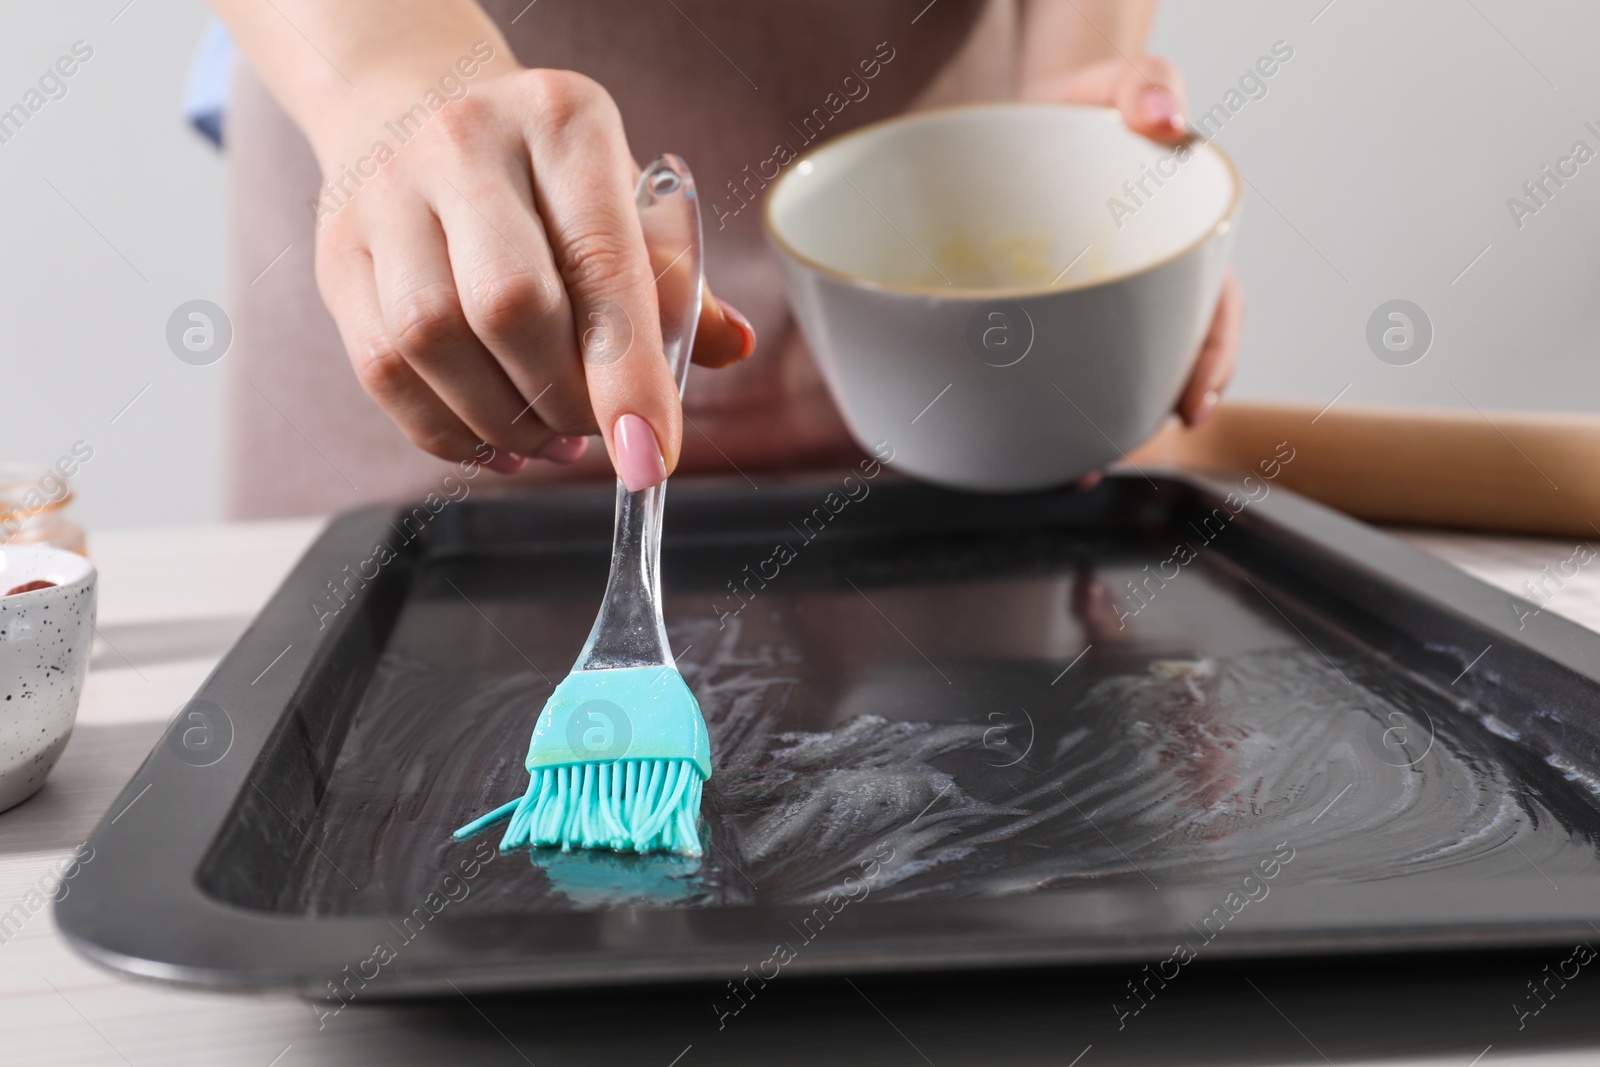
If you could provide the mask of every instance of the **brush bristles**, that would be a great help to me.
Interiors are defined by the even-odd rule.
[[[690,760],[634,760],[540,768],[533,773],[527,792],[517,804],[499,847],[504,852],[527,845],[612,850],[626,852],[668,852],[691,856],[702,855],[697,826],[703,782],[696,765]]]

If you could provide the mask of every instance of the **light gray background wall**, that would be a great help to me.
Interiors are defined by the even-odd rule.
[[[220,365],[196,368],[177,361],[164,343],[166,318],[177,305],[196,296],[221,302],[223,170],[215,154],[185,127],[178,112],[188,59],[207,16],[200,0],[99,0],[64,4],[9,1],[0,6],[0,109],[16,103],[50,65],[80,39],[95,53],[70,80],[66,97],[49,102],[0,152],[0,458],[53,460],[82,438],[96,453],[73,484],[80,496],[74,510],[90,529],[202,521],[217,515]]]
[[[1195,111],[1218,100],[1276,39],[1290,43],[1295,57],[1268,82],[1269,95],[1242,108],[1217,137],[1250,181],[1236,260],[1249,297],[1247,332],[1234,395],[1325,403],[1351,383],[1342,403],[1408,403],[1549,410],[1600,411],[1596,329],[1600,312],[1600,157],[1590,162],[1518,231],[1505,201],[1581,139],[1600,154],[1600,138],[1583,127],[1587,119],[1600,128],[1600,70],[1591,53],[1600,36],[1600,5],[1572,0],[1334,0],[1168,0],[1151,48],[1182,63]],[[1426,310],[1437,331],[1431,351],[1415,365],[1396,367],[1375,358],[1364,341],[1367,318],[1380,303],[1399,297]]]
[[[1217,102],[1277,39],[1290,43],[1295,55],[1217,136],[1251,181],[1237,256],[1250,306],[1235,396],[1326,403],[1349,385],[1341,403],[1386,403],[1600,411],[1600,363],[1595,358],[1600,284],[1600,158],[1589,164],[1518,230],[1504,202],[1580,139],[1599,152],[1600,82],[1592,51],[1600,36],[1600,7],[1577,0],[1525,3],[1509,0],[1166,0],[1151,47],[1183,65],[1195,111]],[[84,438],[96,453],[77,481],[77,512],[91,529],[201,521],[217,515],[220,365],[194,368],[173,358],[163,339],[167,317],[178,304],[197,297],[222,302],[222,164],[181,122],[177,107],[189,55],[206,17],[200,0],[104,0],[69,4],[0,4],[0,107],[10,106],[77,39],[93,45],[95,56],[0,155],[0,457],[51,459]],[[1367,349],[1364,328],[1374,307],[1396,297],[1422,305],[1437,331],[1431,352],[1411,367],[1385,365]]]

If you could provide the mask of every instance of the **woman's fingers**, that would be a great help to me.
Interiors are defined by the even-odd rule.
[[[392,341],[380,307],[370,253],[351,242],[321,246],[317,260],[317,279],[322,296],[333,316],[359,382],[416,446],[440,458],[457,462],[481,457],[480,440],[417,374]],[[512,473],[527,462],[519,457],[499,450],[486,465],[503,473]]]
[[[503,194],[503,190],[486,189],[482,208],[466,199],[466,192],[449,191],[440,209],[456,289],[468,326],[510,382],[522,402],[512,424],[548,427],[556,436],[531,454],[559,462],[570,462],[585,452],[587,435],[597,432],[572,323],[571,305],[547,252],[537,218]]]
[[[584,451],[587,435],[599,431],[622,479],[635,489],[659,482],[675,467],[683,433],[678,389],[663,358],[656,290],[632,193],[637,173],[615,104],[599,85],[576,73],[535,69],[485,83],[436,116],[407,149],[364,184],[352,206],[318,226],[318,278],[364,387],[419,446],[443,458],[483,460],[485,442],[497,451],[485,465],[509,470],[529,455],[570,462]],[[706,292],[693,357],[705,366],[727,366],[751,355],[755,333],[743,315]]]
[[[681,407],[677,387],[664,359],[654,281],[632,193],[637,167],[629,154],[618,111],[608,95],[592,80],[570,72],[534,70],[526,75],[530,99],[528,136],[532,150],[535,201],[572,307],[591,407],[617,472],[631,491],[661,482],[676,464],[681,443]]]
[[[577,439],[597,431],[572,322],[572,309],[532,202],[532,192],[526,166],[487,167],[463,158],[453,178],[443,178],[429,193],[444,230],[450,266],[467,323],[504,372],[539,421],[559,434]]]
[[[1203,343],[1193,371],[1178,404],[1177,412],[1187,425],[1194,426],[1203,421],[1215,407],[1235,368],[1244,312],[1243,295],[1234,271],[1229,268],[1209,331]]]
[[[745,316],[731,305],[714,296],[708,286],[703,286],[702,301],[692,356],[696,364],[713,368],[727,367],[750,357],[755,350],[757,339],[753,326]]]
[[[497,449],[525,456],[535,454],[550,442],[554,434],[529,412],[526,400],[469,325],[456,284],[439,221],[419,198],[391,204],[367,238],[372,251],[376,292],[389,338],[404,360],[477,437]]]
[[[1181,72],[1170,62],[1155,56],[1141,56],[1132,60],[1118,58],[1099,61],[1075,71],[1063,80],[1034,88],[1028,94],[1030,98],[1059,100],[1063,102],[1117,108],[1131,130],[1159,142],[1174,143],[1188,136],[1185,120],[1184,84]]]
[[[1174,143],[1187,137],[1183,80],[1181,73],[1172,63],[1158,57],[1144,56],[1130,64],[1124,64],[1115,87],[1113,102],[1131,129],[1153,140],[1164,143]]]
[[[703,277],[700,281],[700,308],[695,330],[692,360],[704,366],[717,368],[729,366],[751,356],[755,346],[754,328],[741,312],[713,295]],[[664,230],[658,238],[662,246],[647,247],[658,302],[664,292],[669,299],[678,299],[687,292],[698,261],[687,255],[686,234],[665,237],[672,230]]]

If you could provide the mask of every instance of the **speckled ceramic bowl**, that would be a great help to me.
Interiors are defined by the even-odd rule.
[[[39,790],[67,743],[75,720],[93,642],[97,576],[92,563],[75,553],[38,546],[0,547],[0,593],[35,580],[54,582],[54,587],[0,597],[0,811],[15,806]]]

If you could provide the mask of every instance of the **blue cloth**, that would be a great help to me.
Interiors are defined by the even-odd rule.
[[[235,46],[225,27],[215,18],[208,23],[192,57],[185,85],[183,107],[185,118],[198,132],[219,149],[223,144],[223,125],[230,92]]]

